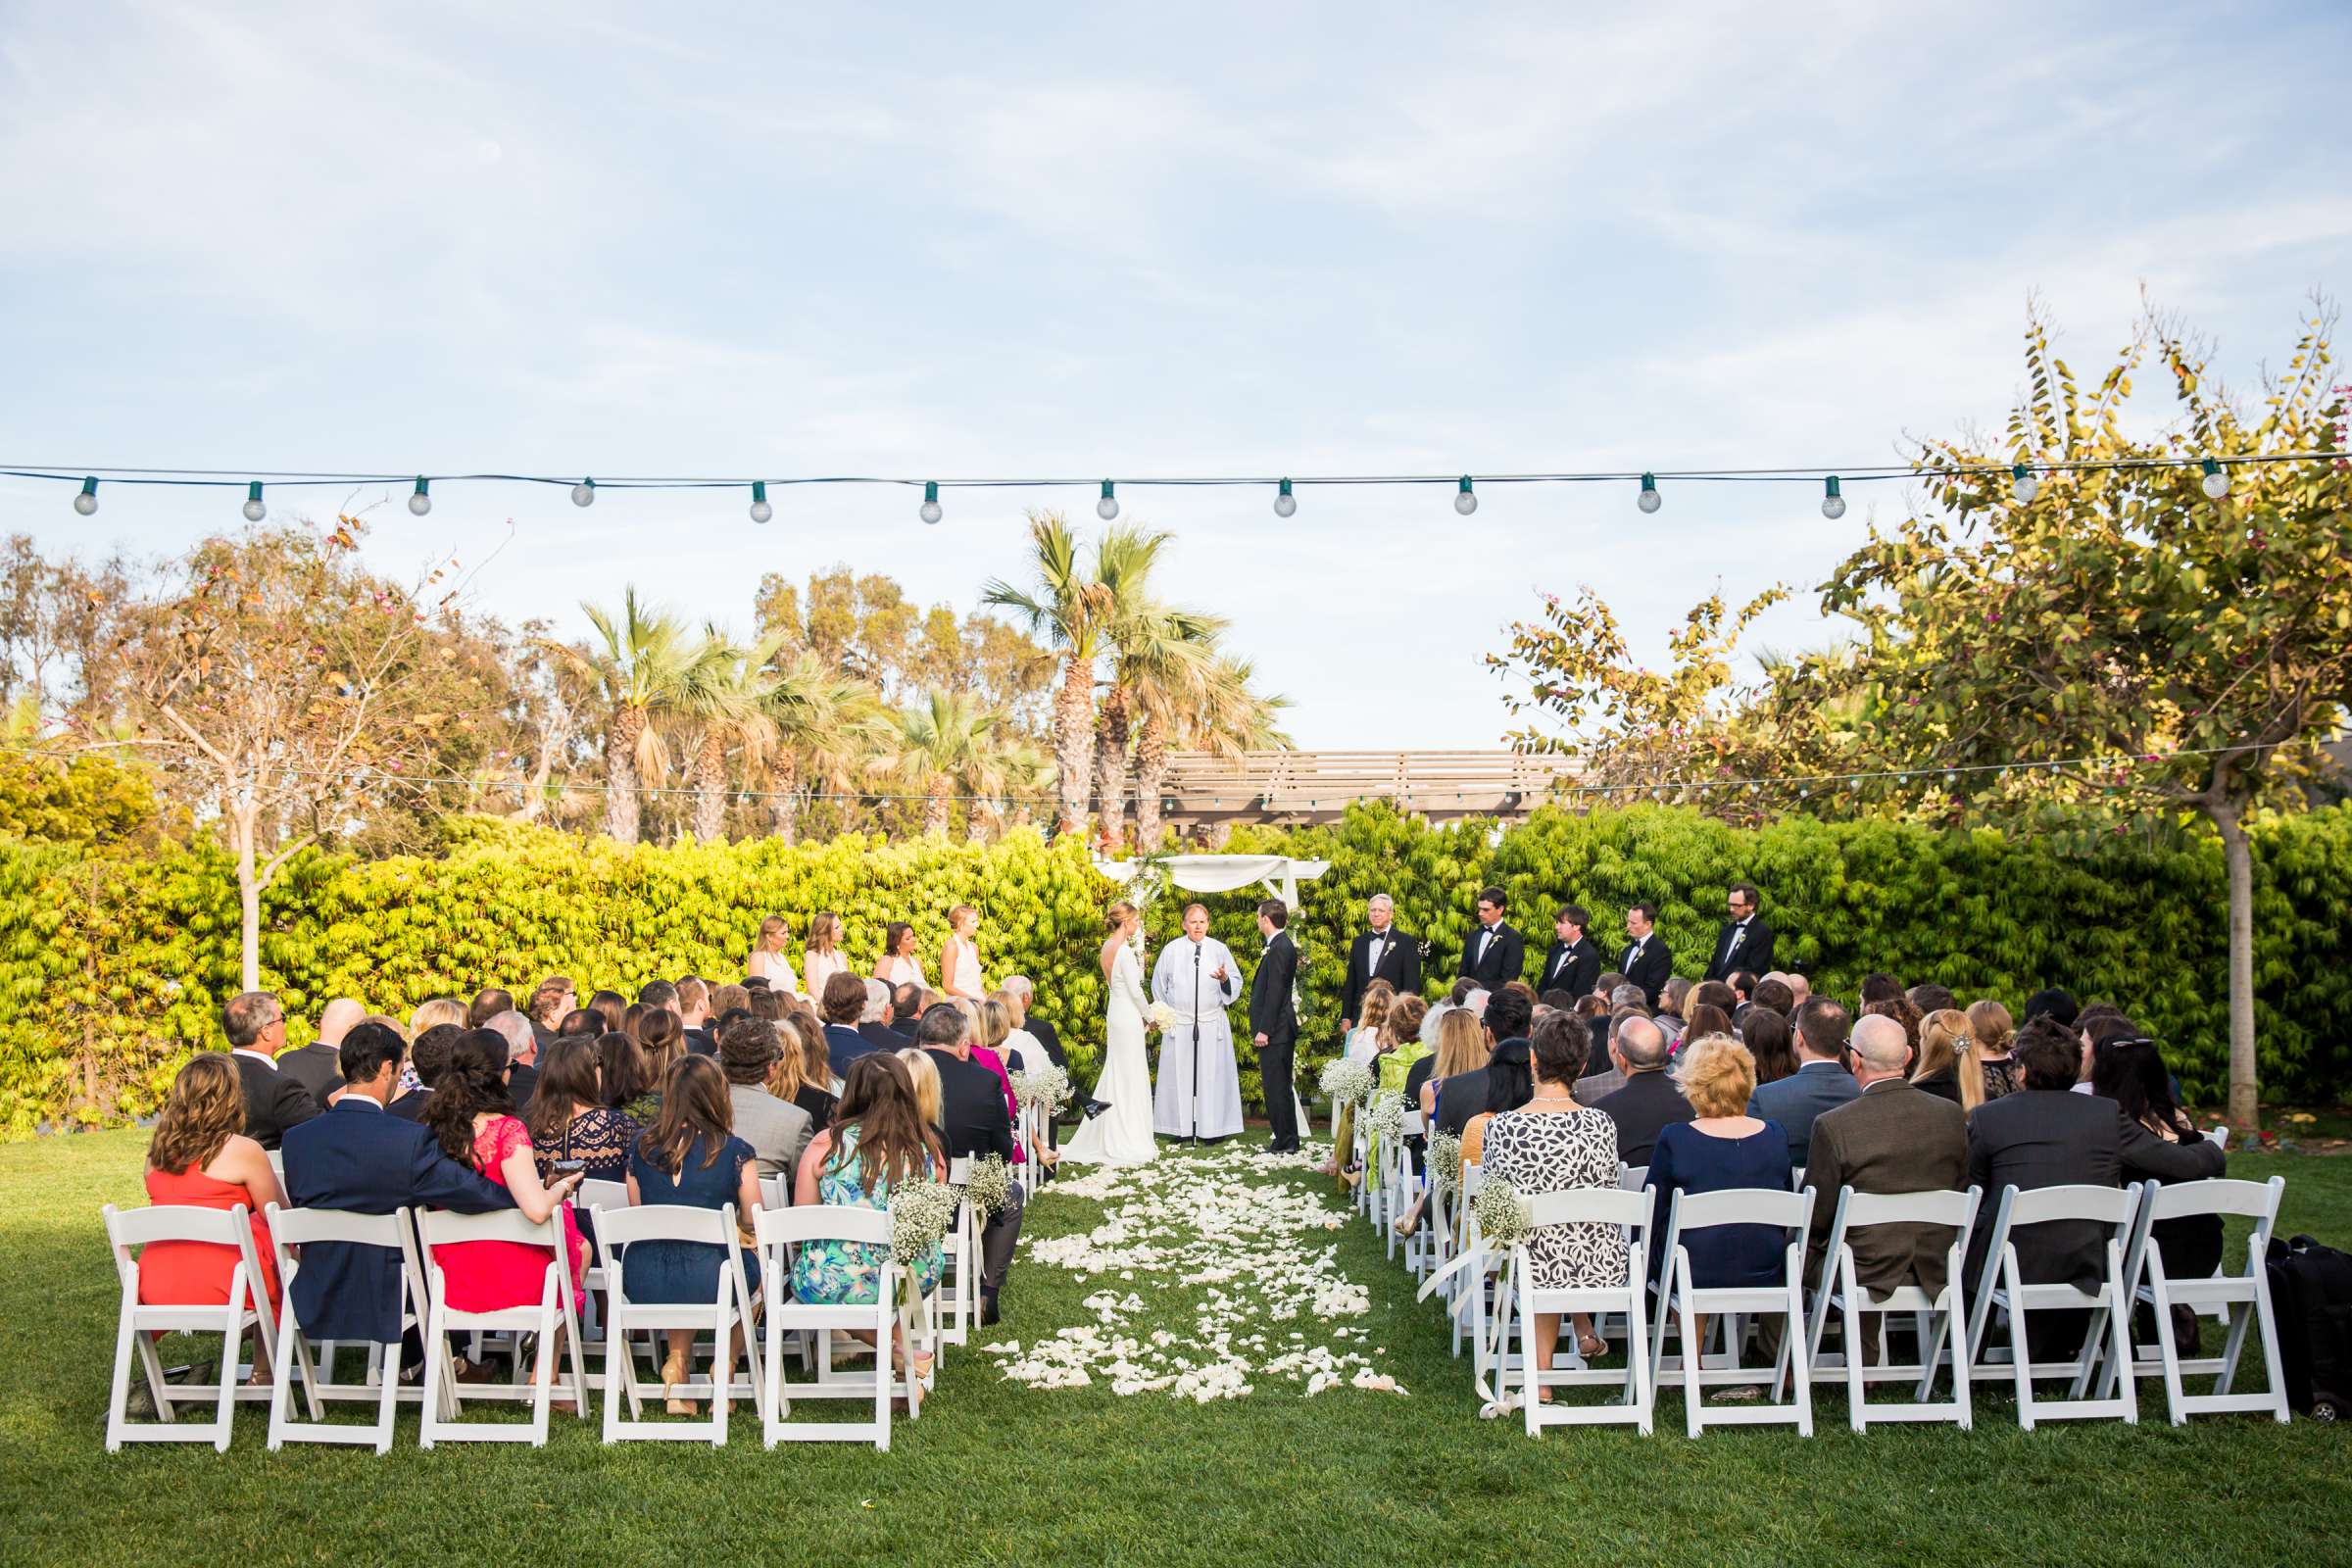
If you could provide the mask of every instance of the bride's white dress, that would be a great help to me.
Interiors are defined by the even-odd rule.
[[[1101,1114],[1085,1119],[1073,1140],[1062,1151],[1065,1160],[1119,1165],[1148,1163],[1156,1157],[1153,1133],[1153,1093],[1147,1049],[1145,1017],[1149,1003],[1140,962],[1132,943],[1122,944],[1111,966],[1106,1016],[1104,1063],[1091,1097],[1109,1105]]]

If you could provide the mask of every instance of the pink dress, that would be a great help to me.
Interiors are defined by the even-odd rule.
[[[444,1272],[448,1306],[463,1312],[487,1312],[539,1303],[543,1296],[549,1252],[544,1247],[504,1241],[486,1240],[435,1247],[432,1259]],[[532,1146],[522,1121],[504,1115],[491,1121],[477,1136],[473,1164],[480,1176],[502,1187],[508,1185],[502,1167],[507,1156]],[[560,1210],[575,1298],[584,1275],[585,1248],[570,1204]]]
[[[975,1045],[971,1052],[971,1060],[985,1067],[998,1077],[1003,1087],[1006,1101],[1008,1113],[1017,1132],[1020,1121],[1020,1108],[1017,1095],[1009,1081],[1009,1074],[998,1054],[988,1048]],[[1026,1163],[1026,1155],[1016,1136],[1014,1152],[1009,1163]]]

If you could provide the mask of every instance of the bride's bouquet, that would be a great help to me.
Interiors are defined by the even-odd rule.
[[[1151,1029],[1163,1032],[1178,1021],[1178,1015],[1171,1004],[1163,1001],[1153,1001],[1145,1017]]]
[[[1351,1061],[1343,1056],[1325,1064],[1319,1080],[1321,1089],[1335,1108],[1343,1104],[1361,1102],[1370,1097],[1376,1082],[1371,1069],[1363,1063]]]

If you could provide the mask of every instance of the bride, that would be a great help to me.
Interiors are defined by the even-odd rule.
[[[1087,1119],[1062,1154],[1067,1161],[1123,1165],[1151,1162],[1157,1152],[1153,1135],[1152,1088],[1145,1041],[1148,999],[1143,973],[1141,920],[1133,906],[1122,901],[1108,911],[1108,935],[1099,956],[1108,986],[1103,1068],[1092,1096],[1107,1107]]]

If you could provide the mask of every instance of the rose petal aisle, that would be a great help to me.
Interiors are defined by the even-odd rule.
[[[1062,1205],[1099,1204],[1102,1219],[1085,1232],[1022,1240],[1014,1272],[1058,1269],[1097,1287],[1081,1302],[1089,1318],[1025,1341],[1013,1336],[981,1346],[999,1358],[1003,1377],[1043,1390],[1107,1385],[1118,1396],[1154,1395],[1203,1403],[1265,1392],[1310,1396],[1340,1387],[1404,1395],[1363,1322],[1371,1307],[1367,1287],[1341,1269],[1338,1239],[1351,1212],[1330,1192],[1301,1189],[1288,1173],[1310,1169],[1320,1153],[1268,1157],[1252,1146],[1231,1145],[1203,1152],[1168,1150],[1152,1165],[1099,1168],[1047,1188],[1030,1208],[1032,1221],[1060,1215]]]

